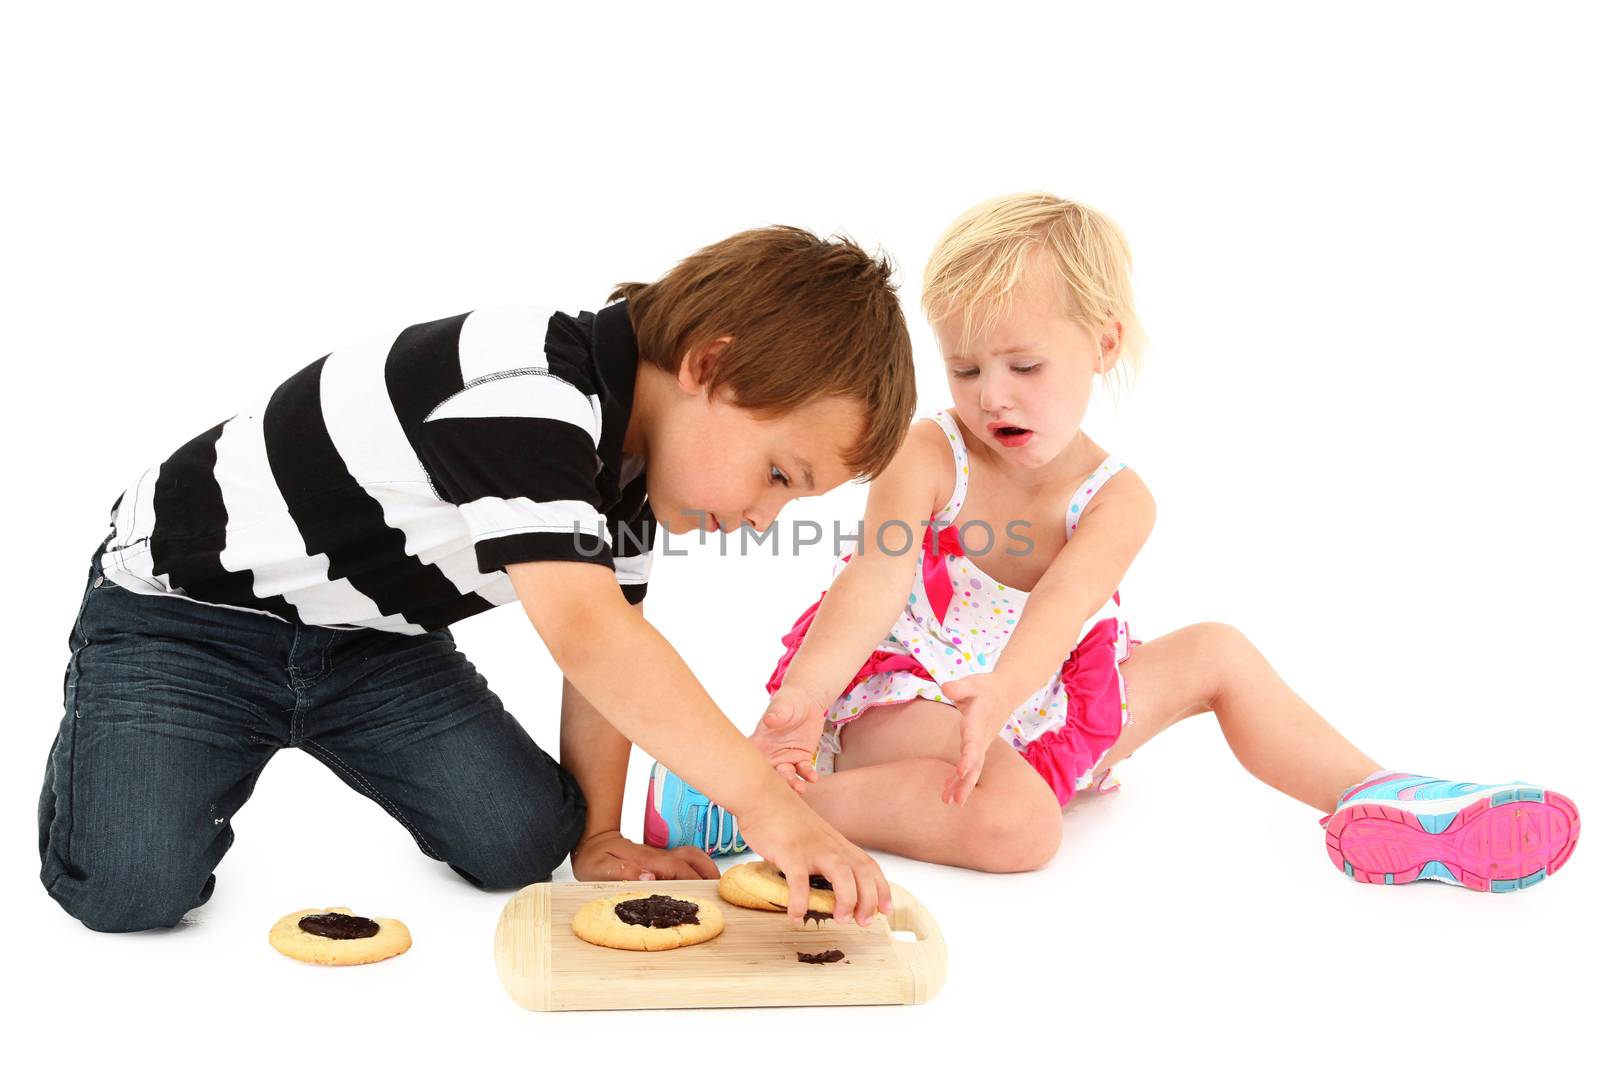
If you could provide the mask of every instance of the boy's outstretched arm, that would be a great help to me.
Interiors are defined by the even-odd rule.
[[[587,802],[587,819],[583,840],[572,850],[573,875],[580,880],[618,880],[718,878],[721,872],[705,851],[689,846],[664,851],[627,839],[620,831],[626,774],[633,744],[610,724],[568,679],[563,679],[561,713],[560,762],[578,782]],[[634,607],[642,613],[642,603]]]
[[[820,873],[834,885],[837,902],[836,919],[866,924],[878,910],[888,914],[892,907],[887,883],[877,863],[807,808],[717,707],[664,637],[628,605],[608,568],[589,562],[543,561],[509,565],[506,569],[527,614],[566,677],[618,731],[732,812],[750,845],[785,872],[790,888],[790,917],[798,921],[804,913],[810,873]]]

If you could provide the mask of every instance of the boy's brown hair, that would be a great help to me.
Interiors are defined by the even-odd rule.
[[[713,365],[706,382],[712,393],[728,387],[735,403],[759,416],[778,417],[814,400],[833,397],[859,401],[867,418],[861,440],[841,458],[857,477],[871,478],[882,472],[904,440],[915,405],[915,383],[910,340],[886,255],[874,258],[846,237],[824,240],[799,227],[773,226],[741,232],[691,254],[654,283],[620,283],[609,299],[626,299],[642,359],[674,375],[688,350],[726,335],[732,338]]]

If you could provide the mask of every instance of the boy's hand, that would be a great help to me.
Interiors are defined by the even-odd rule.
[[[826,709],[817,699],[794,689],[781,687],[772,696],[767,709],[750,739],[795,792],[803,795],[806,782],[818,780],[812,761],[821,735]]]
[[[720,869],[705,852],[691,846],[683,846],[670,850],[662,850],[630,841],[616,831],[607,831],[587,837],[577,845],[572,854],[573,876],[580,881],[620,881],[686,879],[715,879],[720,877]]]
[[[836,898],[835,921],[852,922],[864,927],[871,923],[876,913],[891,914],[893,909],[890,887],[876,862],[813,812],[792,792],[775,788],[769,791],[771,801],[765,806],[738,814],[741,832],[753,849],[784,872],[789,890],[788,918],[797,922],[803,920],[810,891],[809,878],[812,873],[822,874],[831,883]]]
[[[976,674],[943,683],[941,689],[944,695],[956,704],[961,716],[961,745],[954,775],[946,780],[940,798],[946,803],[964,804],[979,781],[986,752],[1009,717],[1011,709],[1002,700],[992,674]]]

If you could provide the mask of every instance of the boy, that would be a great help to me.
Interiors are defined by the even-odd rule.
[[[210,428],[133,482],[117,500],[71,635],[63,721],[49,758],[39,809],[42,881],[54,899],[93,930],[120,931],[173,925],[213,893],[215,867],[233,840],[230,822],[276,749],[300,746],[406,826],[421,850],[485,889],[514,888],[547,878],[571,851],[578,878],[715,876],[704,852],[653,850],[622,839],[617,827],[631,740],[737,810],[745,837],[788,873],[798,919],[810,871],[834,882],[841,921],[889,910],[888,885],[872,860],[808,811],[712,703],[678,656],[641,615],[655,529],[767,527],[785,503],[882,470],[902,441],[915,403],[910,344],[886,264],[848,242],[775,226],[741,233],[693,254],[653,285],[623,285],[596,315],[487,310],[410,327],[391,339],[331,353],[285,381],[264,405]],[[449,623],[518,600],[564,673],[561,766],[535,745],[452,642]]]

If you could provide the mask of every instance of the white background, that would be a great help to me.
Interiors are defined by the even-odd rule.
[[[61,5],[6,17],[0,36],[3,113],[7,665],[3,879],[14,1042],[37,1039],[51,1059],[393,1061],[450,1053],[507,1062],[914,1055],[920,1051],[1078,1062],[1196,1057],[1208,1047],[1242,1061],[1507,1054],[1568,1061],[1595,987],[1594,843],[1547,885],[1499,898],[1428,884],[1393,890],[1353,885],[1328,863],[1315,815],[1240,771],[1210,719],[1185,722],[1122,767],[1123,793],[1069,807],[1061,855],[1035,875],[985,876],[881,857],[887,872],[932,907],[950,944],[950,980],[931,1007],[544,1016],[523,1012],[500,990],[489,947],[504,894],[482,894],[418,853],[404,830],[298,750],[275,757],[243,812],[213,900],[171,933],[93,935],[59,910],[38,885],[34,803],[60,706],[66,636],[109,503],[129,478],[336,345],[478,306],[523,303],[595,308],[617,280],[652,280],[688,251],[750,225],[791,222],[887,248],[900,264],[926,410],[948,399],[929,331],[916,310],[921,265],[942,227],[979,198],[1038,187],[1095,204],[1120,222],[1135,248],[1137,298],[1154,346],[1145,376],[1120,405],[1098,404],[1087,428],[1153,486],[1161,518],[1122,591],[1141,637],[1216,618],[1244,629],[1295,688],[1387,767],[1485,781],[1522,778],[1600,805],[1594,675],[1595,241],[1593,37],[1575,5],[1014,5],[607,5],[590,16],[476,5]],[[648,610],[733,719],[752,726],[784,631],[828,576],[828,554],[720,560],[711,548],[657,563]],[[295,965],[267,948],[266,929],[288,910],[339,904],[408,921],[416,947],[383,966],[340,970]],[[514,608],[462,623],[456,637],[541,745],[556,748],[558,673]],[[855,521],[864,493],[856,486],[793,508],[786,518]],[[631,773],[625,829],[637,833],[646,756]]]

